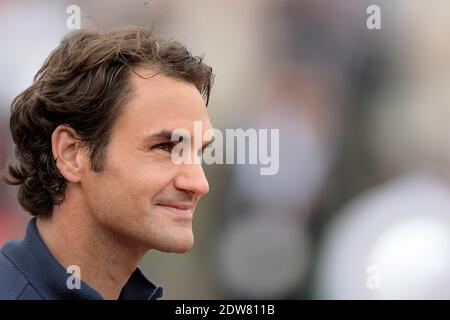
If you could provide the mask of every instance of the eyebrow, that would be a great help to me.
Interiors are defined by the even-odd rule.
[[[149,140],[162,140],[175,141],[177,140],[172,140],[172,136],[173,130],[163,129],[161,131],[149,135],[144,138],[146,141]],[[202,146],[202,150],[203,150],[215,141],[215,137],[213,136],[211,139],[211,140],[206,141]]]

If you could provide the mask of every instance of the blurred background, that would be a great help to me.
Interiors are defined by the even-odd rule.
[[[446,0],[247,0],[202,0],[180,1],[168,0],[24,1],[0,0],[0,165],[14,159],[9,129],[10,106],[12,99],[30,84],[35,73],[62,36],[71,31],[67,28],[68,6],[77,5],[81,11],[81,27],[103,31],[120,26],[133,25],[152,27],[160,35],[179,40],[197,55],[206,53],[205,61],[213,67],[216,77],[209,108],[210,117],[215,128],[251,128],[280,129],[280,170],[276,176],[261,176],[257,165],[221,165],[205,166],[211,190],[198,207],[194,221],[195,246],[191,252],[181,255],[149,251],[141,265],[151,279],[165,288],[165,299],[450,299],[450,101],[450,2]],[[29,216],[17,205],[15,188],[0,184],[0,245],[9,239],[21,237]],[[381,29],[367,28],[373,12],[366,11],[370,5],[378,5]]]

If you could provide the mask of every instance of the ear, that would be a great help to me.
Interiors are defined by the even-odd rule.
[[[65,125],[60,125],[52,132],[52,151],[54,159],[56,159],[56,166],[59,170],[62,176],[69,182],[76,183],[80,181],[82,173],[86,166],[86,158],[87,156],[75,131],[75,130]]]

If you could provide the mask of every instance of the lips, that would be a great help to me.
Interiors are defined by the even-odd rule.
[[[191,203],[160,203],[156,205],[163,210],[173,218],[177,220],[175,221],[181,222],[185,224],[191,225],[193,217],[193,209],[194,205]]]
[[[158,203],[157,205],[166,207],[176,209],[185,211],[192,210],[194,206],[194,204],[192,203]]]

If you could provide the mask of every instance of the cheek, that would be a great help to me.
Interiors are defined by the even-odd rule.
[[[109,158],[102,173],[92,179],[92,195],[97,195],[99,201],[103,202],[102,206],[108,208],[107,211],[112,212],[121,211],[122,216],[126,210],[127,216],[145,214],[151,206],[152,199],[158,194],[164,190],[169,189],[175,175],[174,166],[170,161],[153,161],[131,156],[127,157],[123,156],[113,158]]]

